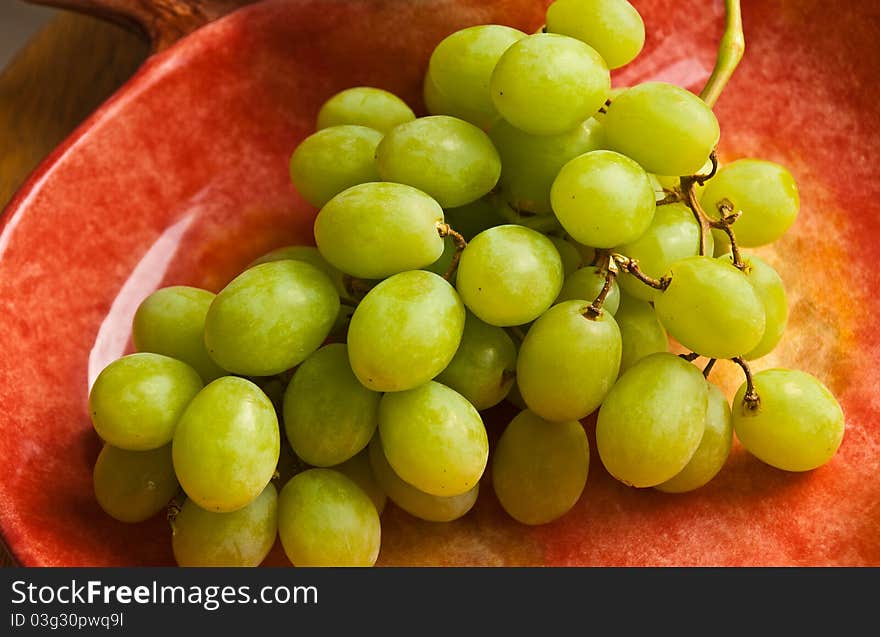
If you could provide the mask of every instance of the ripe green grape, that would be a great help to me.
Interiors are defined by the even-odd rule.
[[[603,58],[611,69],[622,67],[634,59],[641,52],[645,39],[645,28],[643,20],[636,9],[627,0],[557,0],[549,6],[546,15],[546,25],[549,32],[561,34],[576,38],[592,46]]]
[[[369,458],[376,480],[391,500],[399,507],[408,513],[423,520],[435,522],[448,522],[464,516],[475,504],[479,491],[479,483],[475,484],[471,489],[460,495],[445,497],[428,494],[417,489],[403,480],[396,474],[385,456],[379,436],[375,436],[368,448]]]
[[[612,476],[630,486],[649,487],[663,483],[679,473],[692,458],[704,433],[708,398],[708,384],[695,366],[674,354],[663,352],[644,357],[622,375],[606,397],[599,411],[596,429],[597,448],[603,464]]]
[[[361,126],[344,125],[326,128],[315,133],[303,140],[292,154],[289,167],[291,181],[302,197],[314,206],[320,208],[336,195],[348,188],[363,183],[380,181],[374,153],[383,137],[381,132]]]
[[[456,287],[464,303],[478,318],[491,325],[504,326],[520,325],[534,320],[550,307],[562,287],[563,271],[561,259],[552,242],[545,236],[536,231],[520,226],[510,224],[491,228],[477,235],[463,251],[458,269]]]
[[[292,245],[278,248],[262,255],[249,264],[248,268],[265,263],[283,260],[303,261],[311,264],[324,271],[334,284],[341,295],[347,294],[344,282],[344,274],[338,269],[333,266],[322,256],[316,246],[306,245]]]
[[[275,542],[278,525],[278,497],[276,488],[270,482],[255,500],[243,508],[233,512],[221,513],[206,511],[191,500],[185,502],[173,521],[172,547],[177,565],[188,567],[256,567],[265,559]]]
[[[366,448],[348,460],[332,468],[352,480],[357,485],[370,497],[379,515],[383,513],[387,498],[386,493],[378,481],[370,462],[369,450]]]
[[[173,442],[173,461],[178,480],[189,498],[206,510],[217,512],[230,512],[244,507],[258,497],[273,476],[279,458],[280,437],[275,409],[268,397],[254,384],[246,379],[231,376],[218,379],[206,386],[191,402],[178,423]]]
[[[193,368],[175,359],[152,353],[136,353],[121,358],[109,364],[96,378],[89,395],[89,406],[92,422],[97,433],[106,442],[121,449],[143,451],[162,447],[171,441],[178,421],[189,403],[202,388],[202,380]]]
[[[444,248],[443,240],[438,233],[438,226],[444,222],[443,210],[437,202],[423,192],[413,187],[398,183],[376,182],[353,187],[334,197],[319,213],[315,221],[314,230],[317,246],[322,256],[336,268],[353,276],[368,279],[380,279],[404,271],[428,266],[440,257]]]
[[[373,502],[353,481],[337,471],[329,469],[311,469],[295,476],[284,486],[279,497],[278,523],[281,542],[286,555],[296,567],[361,567],[374,565],[379,553],[381,538],[380,520]]]
[[[146,520],[163,510],[178,491],[178,482],[174,472],[170,445],[146,451],[128,451],[105,444],[98,457],[93,472],[94,492],[99,505],[108,515],[121,522],[136,523]]]
[[[531,525],[543,524],[553,521],[568,512],[580,498],[586,483],[589,464],[589,445],[583,428],[579,422],[549,422],[527,410],[521,412],[509,423],[500,438],[494,452],[492,466],[492,483],[499,501],[506,512],[519,522]]]
[[[715,477],[724,465],[731,451],[733,430],[731,420],[731,411],[727,399],[718,387],[710,383],[708,387],[708,398],[704,432],[697,448],[687,465],[672,478],[654,487],[665,493],[681,493],[694,490],[703,486]]]
[[[397,96],[387,91],[372,87],[354,87],[342,91],[334,95],[323,104],[317,116],[317,129],[325,129],[333,126],[346,125],[355,125],[371,128],[382,133],[386,133],[397,125],[414,120],[415,116],[411,108]]]
[[[532,324],[520,348],[517,364],[517,383],[522,397],[532,412],[544,419],[559,422],[578,420],[588,415],[598,407],[618,376],[621,353],[620,332],[614,319],[609,312],[603,311],[597,319],[590,319],[583,315],[589,304],[580,299],[556,304]]]
[[[492,227],[506,224],[505,219],[499,214],[497,205],[492,196],[486,196],[463,206],[444,210],[446,222],[469,241],[479,233]]]
[[[472,124],[485,131],[491,125],[494,119],[486,120],[486,113],[468,109],[461,103],[456,101],[441,91],[430,74],[426,73],[423,80],[423,98],[427,112],[432,115],[441,115],[452,116]],[[501,117],[495,112],[494,117]]]
[[[503,199],[500,195],[495,198],[498,213],[507,223],[522,226],[539,232],[547,235],[564,233],[563,228],[555,216],[551,214],[541,215],[518,209],[512,204]]]
[[[755,159],[740,159],[722,167],[706,185],[701,198],[702,205],[709,215],[718,218],[717,204],[724,199],[729,200],[735,209],[743,212],[733,225],[738,245],[745,247],[755,247],[768,244],[780,238],[794,222],[799,211],[799,192],[794,178],[786,168],[773,162]]]
[[[437,382],[431,381],[411,390],[385,394],[382,398],[379,409],[379,431],[386,456],[393,469],[401,478],[421,491],[434,495],[448,497],[462,494],[473,488],[483,474],[488,458],[488,440],[486,431],[479,413],[461,394]]]
[[[706,357],[724,359],[740,356],[756,347],[762,339],[765,329],[765,315],[763,303],[746,276],[739,270],[728,263],[706,256],[685,258],[672,264],[668,274],[672,282],[653,302],[659,319],[668,332],[685,347]]]
[[[140,352],[151,352],[177,359],[189,365],[198,372],[204,382],[209,382],[227,373],[211,359],[204,344],[204,324],[208,309],[215,295],[207,290],[185,286],[172,286],[159,289],[151,294],[139,305],[133,320],[133,340],[135,349]]]
[[[566,162],[582,154],[601,148],[603,141],[602,127],[595,118],[589,118],[574,127],[559,134],[543,136],[526,134],[503,119],[498,121],[489,129],[489,135],[499,153],[502,163],[502,170],[500,179],[501,197],[518,210],[547,215],[552,214],[550,194],[553,181]]]
[[[497,182],[501,171],[501,163],[497,152],[486,134],[475,126],[463,120],[446,116],[429,116],[399,126],[388,133],[379,145],[376,154],[380,176],[386,181],[397,182],[419,188],[434,198],[444,208],[462,206],[479,198],[491,191]]]
[[[597,298],[604,286],[605,276],[597,266],[586,266],[574,272],[567,277],[557,298],[556,303],[572,300],[580,300],[590,303]],[[620,291],[615,279],[612,284],[603,304],[603,309],[612,315],[616,314],[620,301]]]
[[[388,392],[408,390],[423,384],[441,372],[451,361],[460,343],[465,321],[465,308],[452,286],[441,277],[431,272],[417,270],[397,274],[380,283],[367,294],[355,310],[348,332],[348,349],[351,366],[358,379],[365,387],[377,391]]]
[[[614,99],[602,121],[606,134],[607,147],[631,158],[640,164],[646,171],[663,175],[691,175],[700,170],[719,140],[720,130],[717,119],[709,106],[693,93],[674,85],[660,82],[649,82],[630,88]]]
[[[657,352],[664,352],[668,350],[668,337],[658,318],[654,309],[648,302],[633,298],[626,294],[621,294],[619,307],[614,315],[621,333],[622,350],[620,370],[621,374],[642,358]]]
[[[769,369],[754,374],[753,379],[755,388],[760,398],[758,409],[751,409],[743,403],[747,385],[741,386],[734,399],[732,414],[734,430],[738,439],[748,451],[764,462],[779,469],[797,472],[812,470],[828,462],[836,453],[844,437],[845,424],[843,411],[834,396],[816,377],[801,371],[782,369]]]
[[[532,135],[557,135],[569,131],[595,113],[605,102],[610,90],[610,75],[606,63],[592,47],[578,40],[557,34],[539,33],[521,39],[508,48],[498,61],[491,78],[490,88],[495,106],[504,119],[516,127]]]
[[[562,262],[564,279],[568,277],[584,265],[582,254],[573,242],[556,236],[547,236],[558,250]]]
[[[346,344],[327,344],[309,356],[297,369],[284,394],[283,416],[286,434],[293,449],[302,460],[313,466],[328,467],[344,462],[366,447],[376,428],[380,395],[362,386],[351,369]]]
[[[282,260],[257,265],[242,272],[219,293],[210,306],[205,323],[205,343],[212,358],[225,369],[237,374],[256,376],[273,375],[294,367],[320,346],[336,322],[340,307],[339,296],[333,283],[323,271],[304,261]]]
[[[497,25],[480,25],[459,30],[448,36],[437,45],[430,58],[426,79],[433,84],[433,89],[443,98],[439,102],[435,99],[428,104],[430,112],[436,115],[448,115],[458,117],[482,128],[492,123],[498,116],[489,92],[489,84],[492,72],[498,60],[508,47],[527,34],[513,28]],[[441,110],[432,110],[430,106],[441,106]]]
[[[487,324],[481,321],[472,314],[468,312],[460,345],[453,359],[435,380],[461,393],[477,410],[484,410],[497,404],[504,399],[513,383],[515,372],[517,353],[515,344],[503,328]]]

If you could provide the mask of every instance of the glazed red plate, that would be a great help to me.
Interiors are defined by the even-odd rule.
[[[530,0],[276,0],[251,5],[203,27],[148,61],[138,74],[43,163],[5,211],[0,236],[0,526],[13,555],[24,565],[172,565],[169,531],[163,517],[129,527],[102,514],[91,492],[91,469],[100,447],[87,413],[88,385],[103,366],[129,349],[130,321],[139,302],[159,285],[188,284],[217,290],[254,257],[279,245],[310,241],[314,212],[298,195],[287,178],[287,159],[298,142],[312,131],[321,101],[345,87],[368,84],[392,90],[421,110],[419,83],[432,47],[454,29],[494,21],[531,32],[541,26],[545,2]],[[382,565],[880,565],[880,395],[877,378],[880,344],[877,266],[880,259],[880,196],[875,175],[880,129],[880,53],[880,6],[873,0],[852,1],[843,10],[821,0],[743,0],[746,57],[715,108],[722,125],[721,161],[755,155],[788,165],[800,184],[802,210],[795,226],[776,246],[761,251],[778,269],[788,287],[792,321],[779,349],[755,367],[791,366],[815,373],[837,394],[846,414],[847,429],[840,451],[828,465],[803,475],[781,472],[760,463],[737,445],[722,473],[704,489],[683,496],[629,488],[609,478],[593,450],[586,491],[571,513],[551,524],[531,529],[504,516],[486,477],[478,504],[464,519],[446,524],[421,523],[390,505],[383,516]],[[722,1],[640,0],[649,38],[641,58],[615,75],[615,85],[662,78],[699,91],[711,70],[723,23]],[[713,377],[731,395],[741,381],[733,365],[719,365]],[[494,436],[513,412],[501,408],[487,418]],[[287,563],[277,548],[267,563]]]

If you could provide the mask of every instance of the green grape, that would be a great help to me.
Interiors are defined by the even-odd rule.
[[[563,274],[566,279],[568,277],[584,265],[583,259],[580,251],[572,242],[562,238],[554,236],[547,236],[554,245],[559,253],[563,267]]]
[[[495,106],[502,117],[516,127],[532,135],[557,135],[569,131],[595,113],[605,102],[610,90],[610,75],[606,63],[592,47],[578,40],[557,34],[539,33],[521,39],[508,48],[498,61],[491,78],[490,88]]]
[[[497,209],[499,216],[503,218],[506,223],[522,226],[549,235],[553,233],[562,233],[563,229],[561,225],[554,215],[541,215],[518,209],[512,204],[497,196],[496,201]]]
[[[663,352],[644,357],[622,375],[606,397],[599,411],[596,429],[597,448],[604,466],[612,476],[630,486],[649,487],[663,483],[682,471],[694,454],[704,433],[708,399],[708,384],[695,366],[674,354]]]
[[[521,523],[535,525],[548,523],[567,513],[580,498],[586,483],[589,464],[589,445],[583,428],[579,422],[549,422],[527,410],[521,412],[511,421],[502,434],[494,451],[492,466],[492,481],[495,492],[502,506],[509,515]]]
[[[783,369],[769,369],[754,374],[753,380],[760,402],[757,409],[751,409],[743,403],[748,384],[742,384],[734,399],[732,413],[733,427],[738,439],[748,451],[767,464],[782,470],[799,472],[812,470],[828,462],[836,453],[844,437],[845,424],[843,411],[832,393],[815,377],[805,372]]]
[[[681,345],[709,358],[727,359],[739,356],[754,349],[760,342],[765,330],[765,313],[763,303],[746,276],[732,265],[708,256],[697,256],[674,262],[668,274],[672,282],[654,301],[655,310],[663,326]]]
[[[278,248],[264,254],[249,264],[248,268],[265,263],[283,260],[303,261],[311,264],[324,271],[334,284],[341,296],[347,294],[344,282],[344,274],[324,259],[317,247],[309,245],[293,245]]]
[[[279,500],[279,532],[284,551],[293,564],[300,567],[353,567],[373,566],[378,558],[381,539],[380,519],[372,500],[351,480],[341,473],[330,469],[311,469],[295,476],[282,489]]]
[[[415,270],[395,275],[380,283],[367,294],[355,310],[348,332],[348,349],[351,366],[358,379],[365,387],[377,391],[388,392],[408,390],[423,384],[441,372],[451,361],[460,343],[465,321],[465,309],[454,288],[440,276],[427,271]]]
[[[589,303],[596,299],[603,288],[605,283],[605,276],[597,266],[588,266],[577,270],[566,278],[555,303],[572,300],[580,300]],[[615,279],[612,284],[602,307],[610,314],[615,315],[618,309],[620,301],[620,291]]]
[[[583,316],[589,304],[579,299],[556,304],[532,324],[520,348],[517,364],[517,383],[523,399],[532,412],[544,419],[557,422],[578,420],[588,415],[598,407],[618,376],[621,353],[620,333],[614,318],[605,310],[595,320]]]
[[[445,497],[428,494],[417,489],[403,480],[396,474],[385,456],[379,436],[375,436],[368,448],[369,458],[376,480],[391,500],[399,507],[415,517],[432,522],[448,522],[464,516],[475,504],[479,491],[479,483],[475,484],[471,489],[460,495]]]
[[[461,394],[437,382],[430,381],[411,390],[385,394],[382,398],[379,409],[379,431],[386,456],[393,469],[401,478],[421,491],[434,495],[448,497],[466,493],[478,482],[484,471],[488,457],[488,440],[486,431],[479,413]]]
[[[489,84],[492,72],[499,58],[512,44],[527,35],[521,31],[500,25],[481,25],[462,29],[448,36],[437,45],[430,58],[425,81],[433,84],[432,90],[443,99],[426,100],[431,113],[437,115],[450,115],[466,120],[479,127],[485,127],[498,117],[489,92]],[[442,106],[441,110],[432,110],[430,106]]]
[[[647,302],[633,298],[626,294],[621,294],[619,307],[614,315],[621,333],[622,350],[620,370],[621,374],[642,358],[657,352],[664,352],[668,350],[668,338],[652,306]]]
[[[177,359],[189,365],[198,372],[205,383],[227,374],[210,358],[204,343],[204,326],[206,314],[215,295],[207,290],[184,286],[172,286],[159,289],[150,295],[139,305],[133,320],[133,341],[135,349],[140,352],[151,352]]]
[[[320,346],[336,322],[340,307],[339,296],[331,280],[320,269],[304,261],[282,260],[257,265],[242,272],[217,295],[208,312],[205,324],[205,343],[212,358],[225,369],[237,374],[253,376],[266,376],[280,373],[297,365]]]
[[[632,87],[614,99],[602,121],[606,134],[607,147],[633,159],[647,171],[663,175],[689,175],[700,171],[721,136],[718,122],[711,108],[697,96],[678,86],[660,82],[649,82]]]
[[[563,267],[558,251],[547,237],[536,231],[518,225],[501,225],[482,232],[471,241],[462,253],[458,269],[456,286],[463,302],[482,321],[499,327],[525,324],[535,319],[548,309],[560,291],[563,281]]]
[[[444,277],[452,265],[453,260],[458,249],[455,239],[451,235],[447,235],[443,240],[443,252],[436,261],[422,269],[432,272]],[[447,280],[454,285],[456,272],[452,271]]]
[[[652,223],[642,236],[631,243],[617,247],[615,251],[637,260],[640,269],[646,274],[654,278],[660,278],[667,272],[672,263],[681,259],[699,254],[699,242],[700,228],[691,210],[680,202],[657,207]],[[629,274],[622,272],[618,279],[621,289],[635,298],[651,302],[660,292],[648,286]],[[710,239],[710,254],[712,246]]]
[[[328,344],[309,356],[297,369],[284,394],[283,417],[287,438],[298,457],[313,466],[328,467],[344,462],[366,447],[376,428],[380,395],[360,384],[350,367],[347,346],[343,344]]]
[[[440,90],[430,73],[426,73],[423,82],[423,99],[427,112],[432,115],[441,115],[452,116],[472,124],[484,130],[491,126],[493,119],[486,119],[486,114],[481,112],[467,109],[462,103],[454,101],[451,97]],[[500,117],[496,111],[494,117]]]
[[[221,513],[206,511],[191,500],[186,500],[173,522],[172,547],[177,565],[187,567],[258,567],[268,554],[275,542],[278,525],[278,497],[276,487],[269,483],[255,500],[243,508],[233,512]]]
[[[634,241],[644,234],[650,225],[655,213],[655,198],[653,189],[646,173],[639,165],[627,157],[611,151],[600,150],[582,154],[564,165],[552,185],[551,196],[553,211],[567,233],[580,243],[600,248],[609,248]]]
[[[120,522],[135,523],[145,521],[164,509],[178,491],[178,483],[174,472],[170,445],[146,451],[128,451],[105,444],[97,459],[93,473],[94,492],[99,505],[109,515]]]
[[[627,0],[557,0],[549,6],[546,15],[546,25],[549,32],[561,34],[576,38],[592,46],[603,58],[611,69],[622,67],[632,61],[641,52],[645,39],[645,29],[643,21],[637,10]]]
[[[748,360],[757,359],[771,352],[781,340],[788,320],[788,309],[787,298],[783,282],[776,270],[765,261],[756,255],[742,255],[742,259],[746,266],[745,273],[762,303],[765,313],[765,331],[757,346],[742,356]],[[733,264],[733,258],[730,253],[720,258],[725,262]]]
[[[735,209],[743,212],[733,226],[739,246],[754,247],[768,244],[780,238],[794,222],[799,211],[799,194],[795,180],[787,168],[772,162],[755,159],[740,159],[722,167],[706,185],[701,198],[702,205],[709,215],[718,218],[717,204],[727,198]]]
[[[322,129],[303,140],[292,154],[289,167],[291,182],[304,199],[314,206],[320,208],[336,195],[348,188],[359,184],[380,181],[375,159],[376,150],[383,136],[381,132],[361,126],[344,125]]]
[[[314,225],[315,239],[321,255],[330,263],[342,271],[359,278],[377,279],[408,270],[421,268],[430,265],[440,257],[443,251],[443,240],[437,229],[444,221],[443,211],[437,202],[423,192],[405,184],[378,182],[356,186],[336,196],[319,212]]]
[[[724,465],[731,451],[733,431],[731,421],[731,411],[726,398],[718,387],[710,383],[708,387],[708,398],[704,432],[696,450],[686,466],[672,478],[654,487],[665,493],[681,493],[694,490],[703,486],[715,477]]]
[[[444,211],[446,222],[469,241],[479,233],[492,227],[505,224],[505,219],[500,215],[496,204],[491,196],[487,196],[460,207],[447,209]]]
[[[383,512],[387,497],[375,474],[370,462],[369,450],[366,448],[345,462],[334,467],[332,467],[353,481],[371,498],[379,516]]]
[[[258,497],[273,476],[278,462],[280,450],[280,437],[275,409],[268,397],[254,384],[246,379],[231,376],[218,379],[206,386],[191,402],[178,423],[173,442],[173,461],[178,480],[189,498],[206,510],[217,512],[230,512],[244,507]]]
[[[322,105],[317,117],[317,130],[342,125],[356,125],[371,128],[382,133],[386,133],[396,126],[416,119],[412,109],[401,99],[388,91],[371,87],[354,87],[342,91],[334,95]]]
[[[436,380],[460,393],[478,410],[484,410],[497,404],[505,398],[513,382],[517,355],[516,346],[503,328],[487,324],[481,321],[472,314],[468,312],[460,345],[453,359]]]
[[[502,171],[500,179],[501,197],[519,210],[539,214],[552,215],[550,196],[552,183],[566,162],[582,154],[601,148],[603,141],[602,127],[595,118],[589,118],[578,125],[557,135],[539,136],[525,133],[504,120],[497,121],[489,131],[489,135],[499,153],[502,163]]]
[[[175,359],[152,353],[137,353],[125,356],[109,364],[96,378],[89,395],[89,406],[92,422],[97,433],[106,442],[121,449],[143,451],[162,447],[171,441],[178,421],[189,403],[203,387],[201,378],[193,368]]]

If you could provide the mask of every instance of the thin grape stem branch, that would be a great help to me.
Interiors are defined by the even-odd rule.
[[[172,535],[176,533],[175,521],[181,510],[186,498],[184,491],[180,490],[168,504],[166,510],[166,519],[172,530]]]
[[[759,408],[760,404],[760,397],[757,392],[754,385],[753,378],[749,365],[744,359],[740,357],[730,359],[742,368],[746,381],[746,391],[744,395],[744,406],[748,409],[753,411]]]
[[[719,221],[713,220],[710,225],[714,228],[722,230],[728,237],[734,266],[741,270],[745,270],[746,267],[742,259],[735,235],[732,228],[732,224],[740,217],[742,211],[736,211],[733,204],[726,198],[717,203],[717,207],[720,217]]]
[[[703,374],[704,378],[708,378],[713,368],[717,361],[717,359],[711,358],[703,369]]]
[[[456,231],[448,223],[440,223],[437,227],[438,233],[441,238],[451,236],[455,244],[456,250],[453,256],[449,267],[443,275],[443,279],[449,280],[457,268],[463,251],[467,246],[467,242],[462,234]]]
[[[583,314],[584,317],[590,320],[597,320],[602,314],[602,307],[608,295],[612,288],[618,273],[618,269],[612,256],[609,252],[600,266],[600,271],[604,270],[605,277],[603,286],[597,297],[593,301]]]
[[[717,153],[713,150],[709,157],[711,164],[710,172],[704,175],[700,174],[680,177],[680,183],[681,197],[686,206],[691,209],[698,224],[699,229],[698,254],[702,256],[707,254],[708,242],[712,221],[708,216],[702,206],[696,193],[696,186],[701,185],[714,176],[717,171],[718,164]]]
[[[712,73],[699,96],[711,107],[714,106],[742,58],[745,51],[745,41],[743,29],[740,0],[725,0],[725,7],[726,15],[724,32],[721,39],[715,65]]]
[[[679,357],[689,362],[693,362],[695,360],[700,356],[698,353],[694,352],[689,352],[691,353],[683,354],[679,354]]]
[[[671,282],[671,278],[665,276],[658,279],[653,278],[646,274],[639,268],[637,260],[625,256],[614,252],[611,256],[614,263],[619,269],[630,274],[643,283],[657,290],[664,291],[668,287]]]

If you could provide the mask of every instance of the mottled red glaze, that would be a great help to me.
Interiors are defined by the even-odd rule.
[[[457,27],[493,21],[532,31],[541,25],[544,2],[536,0],[424,0],[420,2],[289,0],[255,4],[206,27],[156,57],[43,164],[6,211],[0,236],[0,454],[0,529],[19,561],[29,565],[151,565],[172,563],[167,526],[162,518],[130,527],[105,517],[91,495],[91,469],[99,447],[86,412],[87,385],[103,365],[129,348],[129,321],[138,302],[159,285],[187,283],[217,289],[260,252],[293,241],[310,241],[314,213],[289,185],[285,163],[294,146],[311,131],[319,104],[335,90],[366,83],[395,91],[418,108],[420,78],[432,46]],[[715,565],[880,565],[880,395],[874,367],[880,357],[880,338],[876,329],[880,217],[874,167],[878,165],[880,7],[872,0],[848,3],[845,11],[821,0],[744,0],[747,56],[716,108],[722,124],[721,160],[757,155],[787,164],[800,182],[803,209],[796,225],[774,248],[761,250],[787,280],[792,310],[791,326],[779,349],[755,366],[793,365],[815,373],[841,398],[849,426],[840,452],[827,466],[806,475],[789,474],[766,467],[737,447],[723,472],[705,489],[682,497],[628,488],[608,477],[594,449],[586,491],[572,513],[539,529],[518,525],[503,514],[486,479],[475,511],[453,524],[418,522],[390,505],[383,517],[382,564]],[[615,75],[617,85],[661,77],[698,90],[710,71],[723,14],[721,1],[642,0],[636,3],[647,23],[648,43],[641,58]],[[720,365],[714,377],[731,395],[740,381],[732,367]],[[501,406],[487,419],[495,437],[513,411]],[[267,564],[286,563],[277,546]]]

